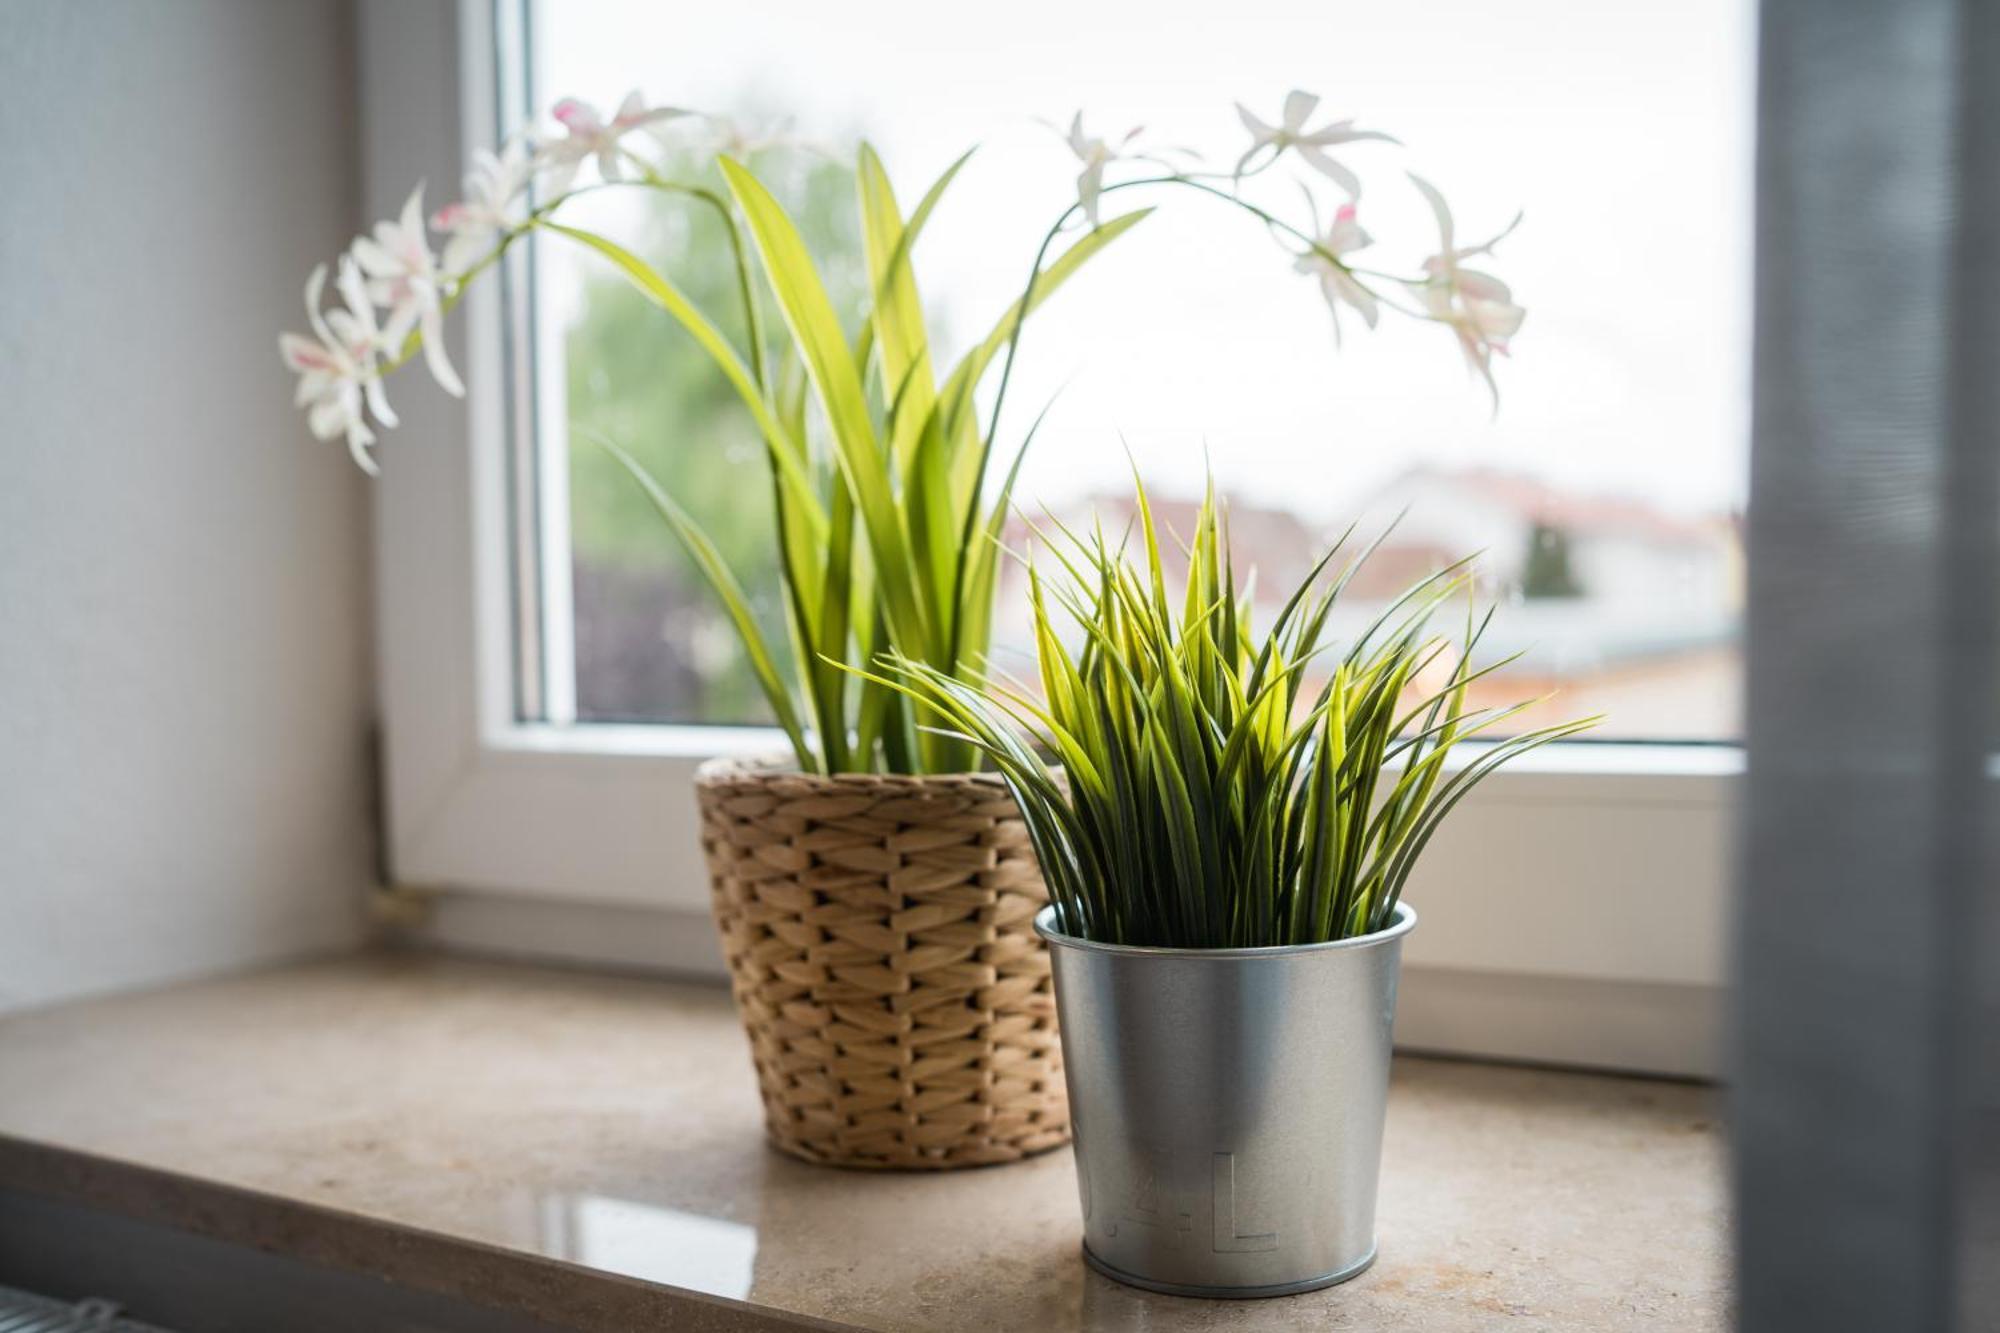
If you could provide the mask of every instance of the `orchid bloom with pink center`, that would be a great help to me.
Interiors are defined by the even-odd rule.
[[[1492,355],[1508,353],[1508,340],[1520,329],[1527,311],[1513,302],[1509,286],[1490,274],[1462,266],[1462,260],[1489,253],[1522,221],[1520,213],[1499,233],[1482,244],[1462,248],[1455,245],[1454,223],[1444,196],[1428,182],[1412,173],[1410,178],[1429,203],[1438,222],[1441,237],[1439,253],[1424,261],[1425,281],[1410,284],[1429,317],[1452,328],[1470,367],[1484,379],[1498,406],[1498,389],[1491,372]]]
[[[1331,227],[1318,238],[1318,247],[1299,256],[1294,265],[1298,272],[1316,274],[1333,319],[1337,345],[1341,343],[1340,308],[1344,303],[1356,310],[1370,329],[1376,327],[1379,317],[1379,299],[1336,259],[1372,244],[1373,238],[1358,222],[1356,205],[1349,203],[1338,208]],[[1316,210],[1313,227],[1318,230]]]
[[[566,137],[543,144],[539,151],[540,164],[550,170],[550,189],[559,195],[568,189],[583,161],[595,156],[603,180],[614,182],[624,179],[620,142],[625,135],[639,129],[653,130],[663,123],[690,114],[683,109],[670,107],[647,108],[641,93],[637,89],[628,94],[608,123],[592,105],[571,97],[557,102],[550,113],[566,132]]]
[[[474,154],[474,169],[464,177],[465,198],[438,210],[430,221],[433,228],[449,235],[439,264],[444,273],[454,278],[464,273],[490,249],[498,237],[520,224],[522,207],[533,175],[533,158],[525,138],[516,134],[505,143],[498,154],[482,149]]]
[[[1319,103],[1319,96],[1296,89],[1286,96],[1280,122],[1274,125],[1264,121],[1239,102],[1235,105],[1240,119],[1253,136],[1253,143],[1238,161],[1233,175],[1242,177],[1259,154],[1269,150],[1270,155],[1259,167],[1270,165],[1288,149],[1293,149],[1310,165],[1339,184],[1351,200],[1358,198],[1361,183],[1355,173],[1326,153],[1325,148],[1351,142],[1372,140],[1393,143],[1399,142],[1385,133],[1353,129],[1353,119],[1332,122],[1312,131],[1305,126]]]
[[[377,363],[383,339],[353,259],[343,256],[337,287],[347,307],[322,314],[320,307],[327,266],[315,266],[304,293],[313,337],[283,332],[278,340],[281,356],[287,366],[300,374],[294,406],[308,409],[308,425],[315,438],[327,440],[344,435],[353,460],[371,475],[378,471],[367,451],[377,440],[367,421],[370,414],[386,428],[398,423],[383,394]]]
[[[453,395],[463,397],[465,390],[448,357],[443,335],[443,304],[449,281],[438,268],[428,244],[422,205],[423,184],[418,185],[406,202],[398,220],[377,222],[372,235],[355,239],[350,251],[368,278],[368,298],[389,311],[383,327],[383,345],[392,352],[400,348],[413,328],[419,329],[426,363],[440,386]]]
[[[1077,179],[1078,200],[1085,216],[1092,228],[1099,226],[1099,204],[1105,170],[1109,164],[1128,155],[1124,150],[1141,132],[1141,127],[1134,127],[1113,145],[1101,138],[1089,136],[1083,126],[1082,113],[1080,109],[1073,117],[1065,138],[1071,150],[1084,165]]]

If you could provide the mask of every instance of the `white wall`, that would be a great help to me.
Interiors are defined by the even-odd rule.
[[[303,328],[301,284],[313,262],[338,252],[358,222],[352,14],[343,0],[51,0],[0,5],[0,624],[0,1010],[276,959],[354,941],[374,859],[368,775],[367,494],[340,446],[314,443],[289,405],[291,384],[274,351],[278,328]]]

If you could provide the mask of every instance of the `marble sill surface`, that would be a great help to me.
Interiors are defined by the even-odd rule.
[[[416,955],[364,954],[0,1018],[0,1133],[33,1146],[0,1153],[39,1190],[59,1186],[114,1202],[121,1188],[171,1212],[173,1178],[124,1181],[41,1151],[69,1149],[216,1185],[225,1199],[270,1200],[272,1213],[183,1200],[183,1210],[273,1234],[233,1237],[454,1294],[523,1303],[523,1312],[569,1327],[781,1328],[789,1315],[882,1330],[1535,1330],[1724,1329],[1730,1316],[1722,1145],[1712,1090],[1679,1084],[1398,1057],[1391,1096],[1379,1206],[1380,1260],[1364,1275],[1332,1290],[1264,1301],[1206,1302],[1136,1292],[1085,1270],[1071,1156],[1066,1149],[1006,1167],[928,1175],[842,1172],[800,1164],[765,1147],[746,1044],[725,991],[695,985]],[[511,1284],[495,1269],[514,1256],[536,1278]]]

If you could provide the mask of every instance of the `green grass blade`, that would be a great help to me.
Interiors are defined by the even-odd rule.
[[[817,772],[817,762],[801,726],[792,699],[777,670],[762,632],[751,613],[742,587],[713,542],[636,459],[618,446],[605,442],[601,445],[632,476],[694,561],[727,613],[742,643],[751,668],[803,770]]]

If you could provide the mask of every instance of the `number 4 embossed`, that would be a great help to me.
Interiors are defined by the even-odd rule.
[[[1235,1180],[1235,1154],[1226,1152],[1212,1154],[1213,1248],[1216,1253],[1243,1253],[1275,1250],[1278,1245],[1278,1234],[1274,1232],[1244,1235],[1237,1232],[1237,1202]]]

